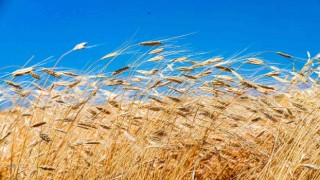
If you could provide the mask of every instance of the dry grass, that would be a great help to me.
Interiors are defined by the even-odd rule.
[[[31,67],[19,69],[8,75],[2,86],[0,99],[3,107],[0,116],[0,179],[187,179],[320,179],[320,94],[318,80],[319,70],[317,58],[311,58],[309,54],[305,64],[300,72],[293,72],[275,67],[268,61],[253,54],[228,58],[215,57],[206,59],[189,60],[189,56],[179,56],[179,51],[168,45],[168,41],[159,40],[139,43],[108,54],[96,62],[84,73],[80,74],[73,72],[59,70],[58,63],[52,68]],[[135,62],[117,70],[109,70],[109,64],[117,62],[131,47],[139,50],[134,56]],[[85,50],[87,43],[80,43],[59,59],[74,51]],[[278,52],[272,52],[286,58],[294,58],[293,56]]]

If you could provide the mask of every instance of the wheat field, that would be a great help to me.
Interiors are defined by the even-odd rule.
[[[205,58],[195,53],[188,53],[173,44],[172,39],[165,39],[130,44],[113,52],[108,52],[83,71],[59,67],[60,62],[71,53],[82,51],[90,51],[86,42],[78,44],[58,59],[52,67],[46,67],[46,60],[31,66],[27,65],[2,75],[0,100],[1,104],[0,125],[0,179],[320,179],[320,95],[318,79],[320,75],[319,55],[312,57],[308,51],[305,58],[300,58],[281,52],[260,52],[243,55],[237,54],[230,57],[214,56]],[[303,64],[301,68],[292,69],[279,67],[271,61],[261,58],[265,53],[289,60],[296,60]],[[122,67],[109,68],[125,58],[129,58],[131,62]]]

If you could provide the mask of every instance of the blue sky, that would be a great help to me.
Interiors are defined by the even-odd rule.
[[[82,0],[68,0],[64,1],[52,0],[0,0],[0,62],[1,67],[12,65],[23,65],[32,55],[36,55],[34,63],[51,56],[57,57],[72,48],[75,44],[86,41],[90,44],[104,44],[78,56],[72,56],[64,60],[62,65],[67,67],[82,68],[86,62],[96,59],[115,49],[137,32],[134,38],[137,42],[152,39],[176,36],[196,32],[181,42],[189,45],[195,51],[213,51],[222,54],[231,54],[249,47],[246,52],[267,51],[272,50],[285,52],[297,56],[306,57],[306,51],[310,51],[313,56],[320,51],[320,37],[319,33],[320,25],[320,0],[282,0],[265,0],[261,1],[249,0],[238,1],[234,0],[153,0],[129,1],[119,0],[115,1],[101,0],[88,1]]]

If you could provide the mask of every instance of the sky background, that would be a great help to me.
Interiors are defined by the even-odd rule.
[[[247,48],[246,53],[261,51],[281,51],[295,56],[306,57],[306,51],[310,51],[313,56],[320,52],[320,12],[320,0],[264,0],[260,1],[252,0],[164,0],[143,0],[139,1],[129,0],[125,1],[121,0],[114,1],[102,0],[68,0],[64,1],[54,0],[0,0],[0,68],[11,65],[22,66],[32,55],[36,55],[33,64],[51,56],[58,57],[65,52],[73,48],[75,44],[86,41],[90,45],[103,44],[79,55],[73,55],[63,60],[62,65],[67,67],[82,68],[85,64],[98,58],[117,48],[135,34],[133,39],[137,42],[153,39],[176,36],[191,33],[196,33],[183,39],[181,43],[186,44],[195,52],[206,51],[212,51],[218,54],[229,55]],[[274,56],[270,56],[272,61],[283,61]]]

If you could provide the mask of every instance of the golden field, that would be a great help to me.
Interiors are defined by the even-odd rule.
[[[84,72],[60,69],[59,64],[68,54],[86,50],[87,43],[80,43],[57,60],[53,67],[26,66],[6,75],[1,87],[0,101],[3,108],[0,117],[0,179],[320,179],[320,95],[318,77],[320,73],[319,62],[319,55],[312,58],[309,52],[306,59],[299,58],[280,52],[262,52],[243,56],[237,55],[227,58],[217,56],[206,58],[178,51],[168,40],[156,40],[130,45],[105,55],[94,63]],[[297,59],[303,64],[301,68],[290,70],[279,67],[259,57],[266,53],[271,53],[280,58],[287,59]],[[110,64],[115,63],[129,54],[133,62],[116,70],[109,70]]]

